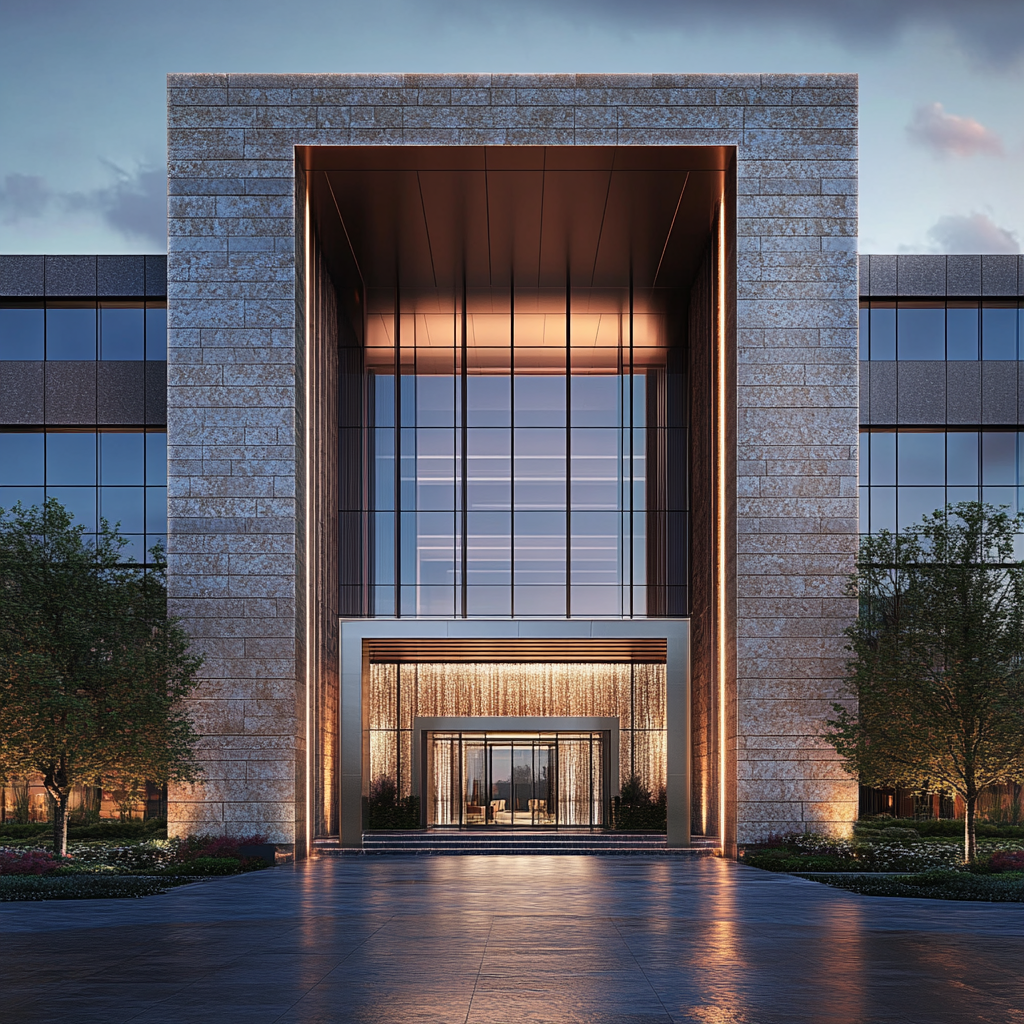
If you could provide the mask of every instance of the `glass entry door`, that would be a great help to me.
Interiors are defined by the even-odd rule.
[[[601,827],[605,820],[605,735],[601,733],[522,733],[449,732],[427,734],[426,761],[428,825],[466,827]]]

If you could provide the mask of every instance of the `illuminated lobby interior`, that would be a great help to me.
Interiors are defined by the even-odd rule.
[[[313,794],[314,832],[359,846],[370,795],[384,780],[418,799],[423,828],[602,828],[610,826],[612,800],[631,779],[654,796],[667,793],[669,845],[717,832],[716,705],[707,670],[691,681],[690,617],[710,600],[710,565],[693,566],[693,550],[711,551],[712,501],[693,514],[694,487],[710,493],[711,378],[721,209],[731,154],[713,147],[421,147],[303,148],[308,198],[305,246],[312,391],[325,396],[316,461],[326,527],[316,544],[323,583],[316,643],[329,650],[340,618],[339,677],[317,679]]]

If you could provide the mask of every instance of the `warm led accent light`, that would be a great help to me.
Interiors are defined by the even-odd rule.
[[[663,638],[596,639],[568,639],[488,638],[479,640],[418,638],[407,639],[369,638],[363,641],[364,651],[371,663],[475,663],[479,662],[604,664],[631,663],[667,663],[667,641]]]
[[[726,832],[726,641],[725,635],[726,609],[726,482],[725,474],[726,438],[726,385],[725,332],[726,318],[725,295],[725,200],[723,195],[719,205],[718,228],[717,294],[717,477],[717,650],[719,697],[719,828],[721,845],[724,853]]]
[[[304,275],[305,307],[304,329],[305,335],[305,418],[304,433],[305,455],[305,512],[306,630],[305,678],[306,687],[305,730],[305,816],[306,820],[305,839],[306,855],[309,856],[312,846],[312,721],[313,635],[312,537],[310,501],[311,473],[311,429],[312,415],[310,355],[312,347],[311,324],[311,278],[310,199],[307,179],[305,188],[304,235],[305,251],[304,255],[305,271]]]

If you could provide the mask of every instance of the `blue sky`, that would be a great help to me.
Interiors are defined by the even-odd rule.
[[[165,74],[174,71],[296,71],[859,72],[861,85],[861,252],[1019,252],[1024,244],[1024,5],[1020,0],[718,0],[448,0],[308,1],[301,6],[263,0],[38,0],[0,1],[0,252],[146,252],[163,251]]]

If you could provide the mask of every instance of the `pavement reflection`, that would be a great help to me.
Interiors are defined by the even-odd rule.
[[[0,1022],[82,1024],[130,1021],[134,1024],[373,1022],[505,1022],[767,1024],[828,1021],[832,1024],[991,1021],[1024,1023],[1020,964],[1024,962],[1024,919],[1018,906],[873,899],[723,861],[655,857],[354,857],[314,862],[182,888],[146,900],[18,904],[0,906],[5,971]]]

